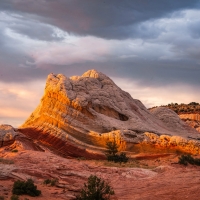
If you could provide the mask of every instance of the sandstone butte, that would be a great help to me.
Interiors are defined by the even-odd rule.
[[[71,156],[91,158],[104,158],[104,153],[107,141],[115,139],[119,146],[121,151],[125,151],[130,156],[137,153],[146,152],[150,153],[161,152],[169,153],[170,152],[181,151],[196,154],[200,154],[199,132],[192,128],[182,121],[176,113],[168,108],[160,107],[148,111],[144,105],[138,100],[132,98],[130,94],[122,90],[108,77],[102,73],[95,70],[89,70],[81,76],[73,76],[69,78],[61,74],[49,74],[46,83],[44,94],[39,105],[26,121],[19,129],[20,132],[29,137],[40,142],[40,143],[65,156]]]

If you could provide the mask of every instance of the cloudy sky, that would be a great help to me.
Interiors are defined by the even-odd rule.
[[[0,122],[19,126],[30,114],[38,104],[43,94],[46,78],[49,73],[62,73],[69,77],[73,75],[80,75],[90,69],[96,69],[108,75],[124,90],[129,92],[133,98],[139,99],[148,107],[176,102],[181,103],[188,103],[192,101],[200,102],[200,95],[199,91],[200,83],[200,0],[74,0],[0,0]]]

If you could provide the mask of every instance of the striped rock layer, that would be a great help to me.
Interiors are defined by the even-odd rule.
[[[146,108],[139,100],[132,98],[130,94],[122,90],[107,76],[95,70],[89,70],[81,76],[74,76],[69,78],[61,74],[49,74],[47,80],[44,94],[39,105],[27,120],[20,128],[19,131],[60,153],[67,156],[72,156],[94,158],[103,158],[106,144],[107,141],[115,139],[119,146],[119,150],[126,151],[130,153],[152,149],[156,152],[156,149],[174,150],[179,148],[184,151],[195,153],[199,152],[198,141],[199,134],[195,129],[191,128],[180,119],[176,113],[166,108],[159,108],[149,111]],[[162,135],[172,137],[176,136],[190,142],[191,139],[196,141],[195,148],[185,148],[178,142],[169,143],[168,145],[163,146],[163,142],[159,142]],[[156,136],[152,140],[152,134]]]

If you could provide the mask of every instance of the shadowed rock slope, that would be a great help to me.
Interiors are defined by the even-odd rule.
[[[171,109],[176,112],[183,121],[185,121],[185,123],[194,128],[199,132],[200,132],[200,104],[196,102],[190,102],[189,104],[185,104],[181,103],[182,104],[174,103],[169,104],[165,107],[167,107]]]
[[[75,76],[68,78],[61,74],[56,75],[52,74],[48,75],[44,94],[39,105],[27,120],[20,128],[19,131],[32,138],[37,140],[60,153],[72,156],[81,156],[91,158],[104,158],[103,152],[106,142],[115,138],[121,150],[125,151],[134,152],[147,149],[155,150],[155,146],[159,149],[165,149],[173,150],[180,149],[184,151],[195,153],[199,153],[200,146],[197,140],[199,136],[198,132],[188,126],[180,120],[176,113],[166,108],[155,110],[150,112],[145,107],[139,100],[134,99],[126,92],[122,90],[107,76],[95,70],[89,70],[81,76]]]
[[[179,104],[177,103],[173,103],[166,105],[162,105],[162,107],[165,107],[170,109],[177,113],[179,116],[186,124],[195,129],[199,132],[200,132],[200,104],[196,102],[190,102],[189,104],[185,104],[183,103]],[[158,108],[156,107],[152,107],[154,108],[149,108],[150,112],[153,109]]]
[[[40,151],[44,151],[40,146],[35,143],[32,139],[25,136],[19,132],[17,132],[19,131],[11,126],[12,125],[3,124],[1,125],[0,126],[0,148],[3,147],[8,150],[31,150]]]

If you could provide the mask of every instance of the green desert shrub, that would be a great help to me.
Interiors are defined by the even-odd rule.
[[[192,165],[196,165],[200,166],[200,159],[196,158],[194,158],[190,155],[181,155],[179,158],[179,159],[178,163],[187,166],[185,165],[191,164]]]
[[[13,153],[17,153],[19,151],[17,149],[13,149],[12,151]]]
[[[109,161],[116,162],[120,162],[120,163],[124,162],[125,163],[127,162],[129,158],[125,155],[127,154],[121,152],[120,154],[116,154],[118,153],[118,148],[119,148],[114,138],[114,141],[109,141],[106,143],[107,149],[106,154],[108,162]]]
[[[16,195],[12,195],[10,199],[11,200],[19,200],[19,196]]]
[[[118,155],[119,154],[113,155],[107,155],[107,160],[109,161],[118,162],[122,163],[122,162],[126,163],[128,160],[128,158],[125,153],[121,153]]]
[[[51,183],[51,179],[45,179],[43,182],[43,184],[47,185]]]
[[[45,179],[43,183],[43,184],[53,186],[55,186],[58,181],[58,179]]]
[[[91,175],[88,179],[87,185],[85,182],[84,186],[80,192],[80,193],[77,197],[76,195],[76,200],[109,200],[111,195],[114,195],[114,192],[111,186],[103,180],[94,175]]]
[[[33,196],[38,196],[42,193],[41,192],[40,190],[37,190],[37,186],[35,186],[33,181],[32,179],[28,179],[25,183],[25,181],[21,181],[19,180],[14,182],[13,189],[12,188],[12,193],[16,195],[21,195],[25,194],[35,197]]]

